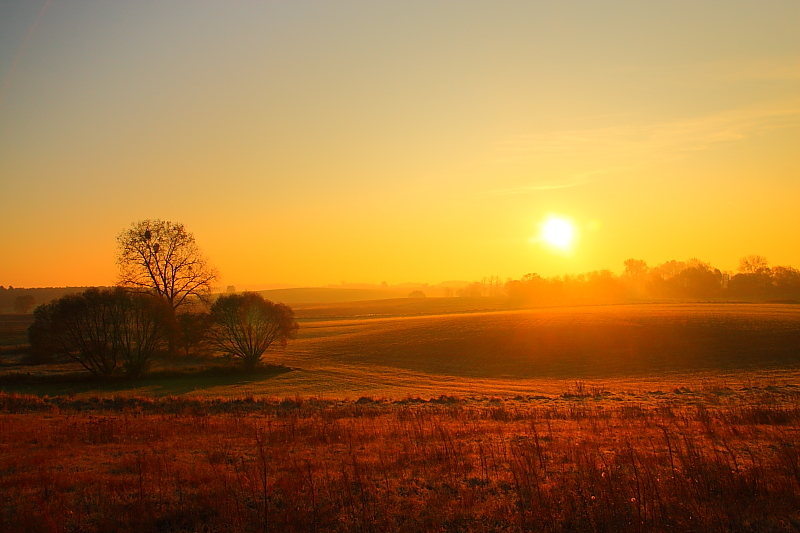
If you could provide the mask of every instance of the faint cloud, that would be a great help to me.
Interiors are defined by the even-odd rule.
[[[708,149],[715,145],[749,138],[774,129],[797,126],[800,122],[800,98],[785,100],[736,109],[694,118],[646,125],[626,125],[587,129],[568,130],[509,138],[498,143],[503,159],[530,160],[551,157],[568,157],[572,158],[589,156],[606,158],[625,157],[627,162],[638,157],[673,156],[677,153]]]
[[[732,82],[800,80],[800,55],[779,57],[741,58],[702,62],[673,64],[669,65],[654,64],[650,66],[638,65],[617,65],[609,70],[619,75],[628,75],[645,71],[650,78],[660,79],[660,83],[685,86],[705,85],[709,82]]]
[[[2,104],[6,93],[10,85],[20,60],[43,14],[51,2],[51,0],[46,0],[38,12],[23,41],[18,48],[11,66],[6,76],[5,81],[0,89],[0,104]]]
[[[574,174],[568,179],[560,181],[556,180],[551,181],[543,180],[528,185],[492,190],[491,195],[504,195],[521,194],[542,191],[564,189],[581,186],[592,182],[596,176],[603,174],[609,173],[616,170],[620,170],[623,167],[616,167],[612,168],[602,169]]]
[[[580,181],[559,183],[553,182],[542,182],[531,185],[510,188],[498,189],[491,192],[494,195],[505,195],[525,193],[540,191],[562,189],[570,188],[582,185],[589,182],[588,181]]]
[[[702,80],[721,81],[800,80],[800,56],[779,58],[775,57],[769,58],[759,58],[743,60],[731,60],[701,63],[686,66],[682,69],[692,78]]]

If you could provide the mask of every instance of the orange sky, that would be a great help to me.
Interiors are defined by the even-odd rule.
[[[115,281],[115,235],[138,219],[153,218],[184,222],[222,275],[222,284],[287,283],[305,285],[351,282],[472,280],[491,275],[517,278],[529,272],[551,275],[607,268],[620,272],[624,258],[642,258],[652,265],[671,259],[699,258],[725,270],[734,270],[741,255],[758,253],[778,264],[800,266],[800,157],[800,4],[796,2],[441,2],[151,2],[117,1],[3,2],[0,12],[0,284],[17,286],[108,285]],[[578,238],[571,253],[558,253],[532,240],[550,213],[573,220]]]

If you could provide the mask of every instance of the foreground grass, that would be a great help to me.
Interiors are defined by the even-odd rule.
[[[0,394],[0,531],[704,531],[796,531],[800,526],[800,395],[796,386],[709,387],[698,391],[676,388],[666,401],[662,397],[591,388],[579,382],[558,396],[381,400],[362,398],[356,401],[323,400],[95,398],[73,399]]]

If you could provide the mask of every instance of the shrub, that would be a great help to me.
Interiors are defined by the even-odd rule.
[[[39,306],[34,312],[34,321],[28,332],[32,355],[41,357],[50,354],[68,355],[93,374],[107,377],[115,372],[118,362],[122,362],[127,375],[136,376],[146,372],[153,353],[165,347],[174,329],[174,319],[171,306],[163,298],[146,294],[131,294],[120,288],[109,290],[100,290],[93,288],[78,294],[67,295],[49,304]]]
[[[295,338],[298,327],[291,308],[281,303],[274,303],[253,292],[247,292],[240,294],[232,294],[221,296],[216,300],[211,309],[211,316],[214,324],[209,338],[213,346],[227,356],[240,358],[244,368],[251,370],[259,363],[264,352],[274,343],[285,346],[288,340]]]
[[[181,313],[176,316],[178,328],[178,344],[184,351],[187,356],[192,352],[202,351],[208,340],[208,333],[212,323],[210,314],[202,312],[188,312]]]
[[[114,340],[118,347],[126,374],[133,377],[147,373],[153,355],[157,352],[167,349],[170,339],[174,334],[176,326],[172,307],[166,299],[158,296],[140,293],[130,294],[118,289],[120,296],[115,313],[114,329],[115,333]]]

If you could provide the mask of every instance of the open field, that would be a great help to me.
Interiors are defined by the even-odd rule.
[[[800,530],[800,306],[785,304],[648,304],[493,310],[476,304],[501,306],[501,302],[437,301],[431,299],[299,306],[300,336],[282,352],[271,353],[269,362],[286,365],[251,374],[190,370],[210,363],[193,359],[163,361],[159,373],[136,380],[2,383],[0,405],[0,531],[398,531],[785,532]],[[14,366],[7,361],[2,372],[74,373],[74,365]],[[4,331],[10,339],[24,332],[22,317],[8,318]]]
[[[798,531],[800,521],[800,387],[753,387],[683,390],[681,399],[612,391],[577,390],[553,398],[478,399],[443,397],[435,401],[211,400],[130,398],[70,400],[0,395],[0,530],[5,531],[266,531],[411,532],[415,531],[770,532]]]
[[[298,395],[336,398],[370,396],[401,398],[410,395],[437,396],[441,394],[558,394],[576,380],[619,389],[668,391],[680,386],[698,387],[704,382],[739,384],[754,380],[778,384],[800,382],[800,306],[788,304],[644,304],[564,307],[492,311],[478,310],[475,302],[457,299],[429,299],[428,311],[440,312],[443,300],[452,310],[444,314],[421,314],[426,308],[407,300],[299,308],[299,337],[283,351],[267,354],[268,362],[290,366],[291,372],[246,376],[224,375],[183,376],[166,379],[154,377],[131,382],[23,385],[6,382],[0,386],[4,391],[55,395],[62,394],[204,395],[218,397],[270,396],[282,397]],[[363,316],[365,308],[396,316]],[[46,372],[45,368],[6,370]]]
[[[27,333],[27,329],[33,321],[33,316],[30,314],[0,314],[0,348],[28,344]]]
[[[686,370],[717,370],[796,366],[800,361],[800,306],[786,305],[656,304],[568,307],[412,317],[319,321],[303,323],[300,340],[290,345],[287,355],[300,362],[303,358],[391,367],[434,374],[481,378],[586,377],[671,372]]]
[[[512,301],[507,298],[476,298],[461,297],[457,298],[398,298],[352,302],[314,303],[307,303],[291,304],[298,319],[307,320],[317,320],[347,318],[378,318],[446,314],[472,313],[486,311],[507,310],[520,308],[520,304]]]

